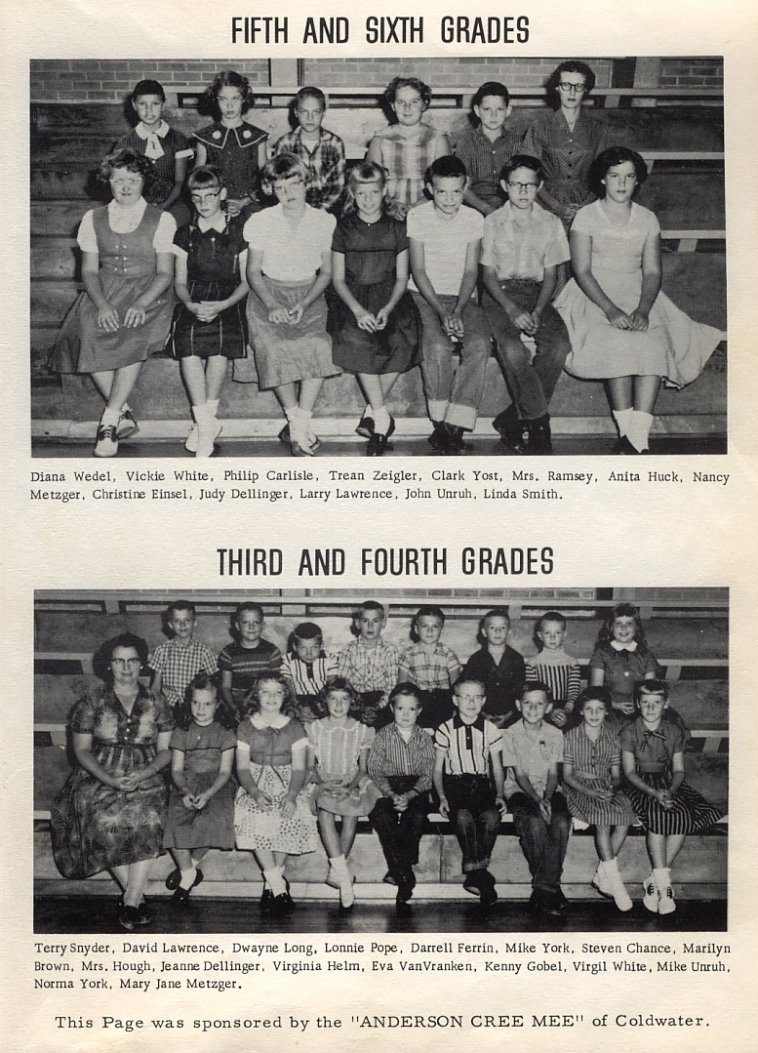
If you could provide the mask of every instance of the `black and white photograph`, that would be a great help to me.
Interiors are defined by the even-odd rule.
[[[727,929],[729,706],[729,597],[726,588],[580,588],[551,589],[245,590],[235,593],[200,590],[37,590],[34,617],[34,925],[36,933],[307,933],[329,933],[602,932],[653,935]]]
[[[33,457],[327,457],[724,454],[727,446],[726,227],[724,193],[724,64],[721,55],[555,56],[373,58],[305,55],[299,58],[32,58],[29,65],[31,115],[31,437]]]

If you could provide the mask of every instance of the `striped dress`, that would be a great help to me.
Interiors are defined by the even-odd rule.
[[[666,789],[670,786],[672,777],[671,765],[674,754],[683,752],[686,739],[686,729],[664,718],[657,729],[649,730],[640,716],[621,730],[619,738],[622,751],[634,753],[636,765],[636,773],[647,785],[656,789]],[[632,786],[627,784],[626,792],[638,817],[648,831],[664,835],[701,832],[723,817],[724,813],[719,807],[710,804],[684,781],[678,788],[671,808],[664,808],[657,799]]]
[[[592,790],[603,789],[612,791],[611,766],[620,766],[621,754],[619,742],[615,734],[602,724],[599,737],[593,741],[587,734],[583,723],[565,734],[564,741],[564,762],[572,765],[572,776]],[[571,815],[591,825],[627,825],[633,823],[636,817],[628,798],[622,791],[616,791],[610,800],[601,800],[591,797],[565,784],[563,790]]]

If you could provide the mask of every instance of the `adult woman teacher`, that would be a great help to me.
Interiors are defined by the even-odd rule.
[[[54,856],[59,869],[66,878],[81,879],[108,869],[124,891],[117,905],[117,922],[128,932],[151,921],[144,897],[151,860],[161,854],[163,820],[165,808],[165,784],[158,773],[170,762],[169,740],[174,723],[167,701],[156,697],[138,681],[147,660],[147,645],[142,638],[127,632],[107,642],[100,651],[105,664],[104,685],[83,697],[73,708],[69,721],[73,750],[77,764],[51,807],[51,821]]]

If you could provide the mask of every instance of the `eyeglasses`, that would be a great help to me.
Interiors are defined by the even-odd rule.
[[[536,192],[540,185],[536,183],[527,183],[511,181],[508,181],[507,185],[512,188],[527,192],[533,191]]]
[[[582,94],[587,90],[585,84],[577,84],[569,82],[562,82],[557,85],[561,90],[568,93],[572,93]]]
[[[219,197],[221,190],[219,189],[214,191],[208,191],[204,193],[199,193],[193,192],[190,196],[193,203],[202,204],[215,200]]]
[[[478,702],[484,700],[485,696],[481,694],[472,695],[466,694],[457,694],[456,696],[459,701],[468,702]]]
[[[282,192],[289,187],[303,185],[304,181],[302,177],[297,176],[289,178],[285,182],[272,184],[272,188],[275,194]]]

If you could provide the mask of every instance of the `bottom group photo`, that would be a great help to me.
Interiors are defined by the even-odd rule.
[[[36,590],[34,608],[34,932],[130,933],[143,939],[158,933],[328,933],[346,941],[361,933],[638,932],[646,942],[658,933],[727,930],[729,726],[729,594],[726,588],[587,587],[551,588],[136,590]]]

